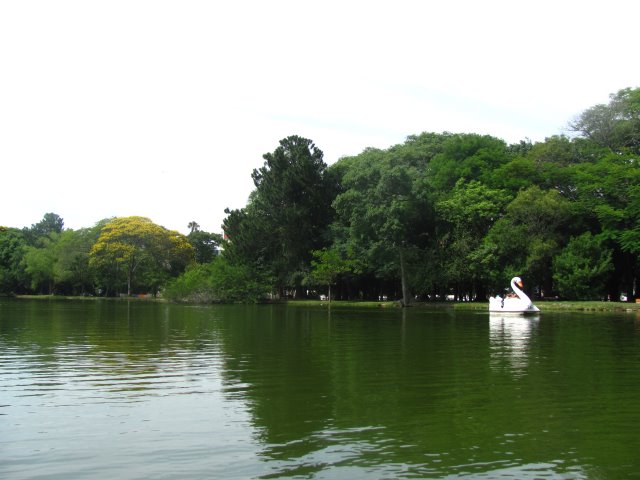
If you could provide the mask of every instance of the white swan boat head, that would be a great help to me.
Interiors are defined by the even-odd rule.
[[[515,293],[516,297],[500,297],[499,295],[495,297],[490,297],[489,302],[489,312],[515,313],[533,313],[540,312],[539,308],[534,305],[531,300],[522,290],[523,285],[522,281],[518,276],[511,279],[511,287]]]

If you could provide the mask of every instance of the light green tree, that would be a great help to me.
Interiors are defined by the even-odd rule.
[[[449,197],[438,202],[436,206],[436,215],[446,223],[446,228],[442,232],[440,238],[441,253],[445,267],[446,279],[447,283],[457,286],[456,291],[464,291],[475,293],[482,298],[486,292],[485,288],[490,277],[479,259],[482,254],[481,249],[482,241],[490,229],[504,214],[505,207],[512,198],[510,194],[504,190],[492,189],[475,180],[467,182],[460,178]]]
[[[27,247],[24,259],[26,273],[31,277],[31,289],[44,291],[48,294],[52,294],[54,290],[57,257],[56,256],[56,243],[58,238],[58,234],[52,233],[45,237],[41,237],[39,240],[40,247],[31,246]]]
[[[326,286],[328,291],[328,299],[330,303],[332,299],[331,287],[335,282],[338,276],[346,273],[358,271],[356,260],[343,258],[338,250],[334,248],[312,251],[313,257],[311,261],[311,276],[312,282]]]
[[[610,100],[608,104],[601,104],[588,108],[569,124],[571,129],[599,145],[619,153],[625,152],[640,153],[640,88],[627,88],[610,95]]]
[[[119,281],[125,280],[128,296],[132,291],[132,283],[135,275],[140,275],[143,287],[156,289],[171,276],[181,273],[193,259],[193,249],[185,236],[175,231],[171,231],[154,223],[148,218],[137,216],[114,218],[102,228],[100,235],[90,252],[89,264],[97,270],[102,279],[108,286],[115,287]]]
[[[69,293],[78,294],[84,294],[93,291],[94,272],[89,266],[89,254],[92,247],[96,241],[100,231],[101,226],[96,226],[91,228],[85,228],[77,230],[64,230],[60,235],[56,243],[55,251],[56,261],[54,271],[56,284]]]

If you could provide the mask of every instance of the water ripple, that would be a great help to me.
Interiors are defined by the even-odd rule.
[[[339,479],[343,478],[546,479],[627,478],[639,469],[637,426],[640,422],[640,330],[634,323],[605,319],[558,319],[546,317],[526,323],[493,322],[485,315],[434,314],[421,311],[381,311],[289,309],[278,306],[207,308],[119,303],[65,304],[26,302],[22,315],[3,316],[0,301],[0,477],[20,480],[35,478],[111,479],[282,478]]]

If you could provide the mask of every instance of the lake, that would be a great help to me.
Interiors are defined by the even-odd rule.
[[[640,319],[633,314],[573,313],[543,313],[533,318],[491,316],[487,313],[444,309],[372,309],[281,306],[189,306],[137,301],[85,301],[0,299],[0,479],[264,479],[287,478],[310,479],[626,479],[640,476]]]

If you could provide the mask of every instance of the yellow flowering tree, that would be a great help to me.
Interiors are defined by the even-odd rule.
[[[137,279],[140,287],[156,289],[171,277],[179,275],[194,258],[194,250],[185,236],[176,231],[172,231],[156,224],[146,217],[132,216],[115,218],[104,225],[99,236],[90,253],[89,265],[96,270],[98,276],[107,288],[116,288],[126,282],[128,296],[132,291],[132,285]]]

